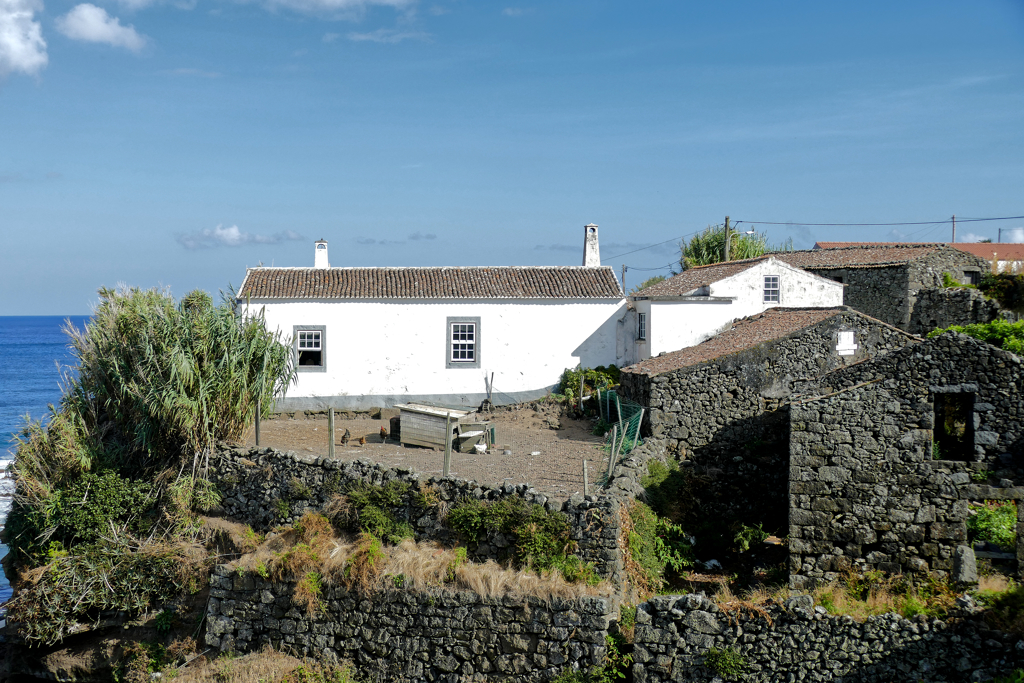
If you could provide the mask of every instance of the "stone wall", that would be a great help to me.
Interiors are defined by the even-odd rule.
[[[450,507],[467,498],[494,501],[507,497],[521,497],[526,503],[543,505],[549,510],[562,512],[569,517],[571,538],[577,543],[579,556],[586,562],[592,562],[600,576],[617,581],[622,579],[622,562],[618,546],[620,501],[625,494],[590,496],[575,495],[563,502],[552,500],[524,484],[494,487],[454,478],[423,478],[407,468],[391,468],[361,460],[347,462],[263,448],[248,448],[221,446],[210,459],[210,478],[222,494],[221,513],[261,531],[297,521],[305,512],[319,512],[333,496],[344,492],[354,482],[360,481],[380,486],[395,480],[409,483],[414,493],[427,486],[439,502]],[[459,540],[456,532],[439,519],[437,506],[419,506],[411,498],[408,504],[395,511],[397,518],[411,523],[418,540],[433,540],[452,546]],[[467,548],[470,560],[500,559],[510,542],[500,533],[490,535]]]
[[[967,281],[965,271],[984,272],[989,270],[988,262],[974,255],[951,248],[941,248],[926,256],[904,264],[868,267],[828,268],[804,268],[811,272],[827,278],[840,280],[846,285],[844,304],[875,318],[909,331],[912,316],[920,291],[943,287],[943,273],[948,273],[956,280],[962,282]]]
[[[1018,637],[989,629],[968,603],[949,620],[918,618],[908,620],[894,614],[871,617],[861,624],[849,617],[829,616],[806,595],[787,600],[785,606],[768,607],[764,616],[739,610],[727,613],[698,594],[681,596],[659,596],[637,608],[633,673],[635,683],[710,683],[724,680],[709,665],[708,650],[729,648],[744,658],[745,670],[741,677],[724,677],[754,683],[774,683],[786,681],[840,681],[864,683],[921,683],[989,680],[1024,665],[1024,642]]]
[[[767,529],[784,527],[787,514],[788,405],[795,381],[817,377],[831,369],[901,348],[916,341],[912,336],[850,310],[789,335],[716,359],[652,376],[624,370],[620,379],[626,396],[650,408],[644,424],[645,432],[665,442],[668,452],[689,460],[694,466],[710,472],[703,514],[753,524],[764,522]],[[835,350],[839,329],[855,329],[858,348],[854,355],[840,357]]]
[[[938,328],[945,328],[951,325],[964,325],[978,323],[988,323],[1002,316],[1003,310],[996,300],[988,299],[979,290],[966,288],[938,288],[919,291],[915,302],[907,330],[913,334],[924,335]]]
[[[1024,498],[1021,441],[1024,407],[1020,393],[1024,372],[1020,358],[964,335],[948,334],[821,378],[822,392],[838,388],[839,392],[795,402],[790,412],[790,586],[799,590],[836,579],[845,569],[950,575],[956,580],[968,580],[974,553],[967,545],[966,521],[969,501]],[[974,451],[961,461],[932,459],[936,395],[973,394]],[[1018,571],[1024,557],[1024,526],[1018,521]]]
[[[282,651],[327,662],[349,659],[369,681],[507,681],[515,683],[552,680],[566,666],[575,665],[584,669],[600,664],[606,653],[606,636],[613,620],[618,618],[618,602],[606,597],[543,600],[531,597],[485,598],[469,591],[418,593],[398,589],[369,595],[337,584],[325,584],[321,610],[314,617],[292,602],[293,582],[270,583],[250,574],[240,577],[225,566],[216,566],[211,580],[206,644],[221,651],[248,652],[269,645]]]

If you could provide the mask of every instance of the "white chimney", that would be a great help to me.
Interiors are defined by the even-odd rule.
[[[328,244],[326,240],[318,240],[315,244],[315,253],[314,268],[319,269],[326,269],[330,267],[328,259]]]
[[[599,267],[601,263],[599,251],[598,234],[598,226],[595,224],[589,224],[585,226],[585,236],[583,266],[588,267]]]

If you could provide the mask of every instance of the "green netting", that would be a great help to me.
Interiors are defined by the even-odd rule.
[[[640,434],[640,427],[644,410],[642,406],[624,397],[620,397],[615,390],[599,391],[596,397],[601,419],[617,428],[610,432],[605,448],[610,454],[618,445],[617,452],[619,456],[626,455],[641,443]],[[612,435],[616,436],[613,444]]]

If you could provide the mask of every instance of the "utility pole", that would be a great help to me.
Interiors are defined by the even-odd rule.
[[[956,243],[956,224],[955,215],[953,215],[952,218],[952,243]]]
[[[627,268],[626,264],[622,264],[622,277],[621,275],[623,293],[625,294],[627,290],[626,289],[626,281],[625,279]]]
[[[730,261],[730,243],[731,239],[730,230],[730,217],[726,215],[725,220],[725,226],[724,261]]]

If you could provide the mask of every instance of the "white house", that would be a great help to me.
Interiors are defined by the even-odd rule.
[[[597,225],[586,225],[583,267],[496,267],[342,268],[328,266],[326,241],[316,242],[314,268],[249,267],[237,297],[249,315],[263,310],[268,326],[292,340],[299,377],[278,407],[284,410],[336,408],[362,409],[408,402],[426,402],[456,406],[478,406],[489,394],[495,404],[539,398],[550,390],[566,367],[616,364],[616,331],[624,309],[624,297],[612,268],[600,266]]]
[[[773,307],[800,308],[833,307],[843,305],[843,284],[808,272],[770,256],[758,258],[690,268],[680,274],[638,292],[629,298],[635,325],[634,341],[629,360],[635,362],[695,345],[715,335],[734,320],[756,314]]]

